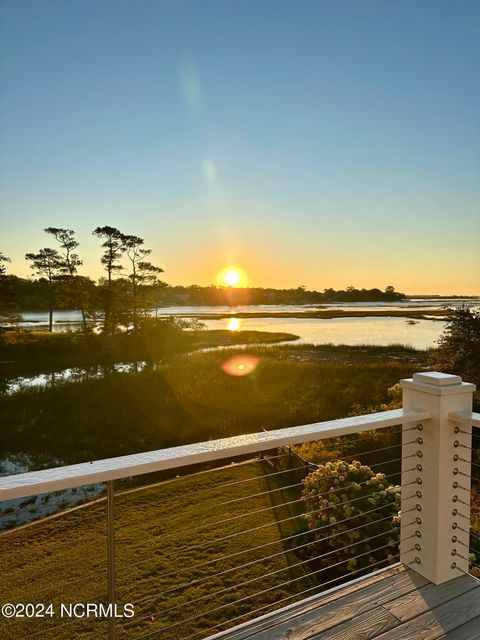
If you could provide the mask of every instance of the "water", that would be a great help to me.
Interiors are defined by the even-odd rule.
[[[285,318],[235,318],[235,325],[240,330],[247,330],[270,331],[291,333],[300,337],[296,343],[327,344],[325,343],[356,345],[386,345],[398,343],[421,349],[434,347],[445,326],[445,322],[437,320],[409,320],[399,317],[356,317],[353,318],[317,319]],[[231,319],[205,320],[206,329],[229,329],[232,323]]]
[[[74,382],[82,380],[99,378],[111,373],[120,373],[139,372],[148,367],[155,369],[158,363],[148,363],[144,361],[137,362],[122,362],[106,365],[96,365],[85,367],[72,367],[46,373],[41,373],[24,376],[15,376],[9,377],[3,386],[3,392],[6,394],[14,393],[25,388],[52,385],[68,381]]]
[[[225,318],[211,319],[203,321],[207,329],[220,329],[281,332],[299,336],[296,344],[318,344],[376,345],[403,344],[420,350],[434,347],[445,326],[445,322],[436,318],[416,320],[399,317],[358,317],[325,319],[300,317],[294,318],[271,317],[249,318],[237,318],[236,314],[252,312],[263,313],[293,312],[299,314],[321,308],[351,310],[378,311],[419,310],[428,316],[428,312],[450,306],[459,306],[466,301],[459,299],[446,300],[424,299],[414,299],[401,303],[352,303],[325,305],[320,307],[293,305],[257,305],[233,307],[189,306],[163,307],[153,312],[160,317],[193,317],[210,314],[229,316]],[[138,371],[145,367],[146,363],[134,363],[122,362],[106,368],[102,366],[90,367],[67,368],[56,372],[9,378],[4,385],[4,393],[12,393],[26,387],[43,386],[64,381],[100,377],[111,371],[121,372]],[[79,311],[71,310],[55,312],[55,331],[77,330],[82,317]],[[47,312],[24,312],[23,317],[25,327],[45,328],[48,318]]]
[[[206,329],[224,329],[270,331],[294,334],[300,337],[293,344],[321,344],[376,345],[403,344],[419,349],[425,349],[433,346],[445,327],[445,322],[437,320],[410,320],[394,317],[369,317],[326,319],[276,318],[233,318],[205,320]],[[3,384],[3,392],[10,395],[25,388],[52,385],[67,381],[76,381],[101,377],[109,373],[138,372],[147,367],[155,368],[158,364],[142,362],[121,362],[110,365],[98,365],[86,367],[72,367],[53,372],[22,376],[9,377]],[[236,347],[226,347],[232,350]]]
[[[395,302],[380,302],[376,303],[368,302],[326,304],[313,306],[309,305],[246,305],[234,307],[222,306],[182,306],[160,307],[152,312],[152,316],[163,317],[181,317],[192,318],[208,314],[223,315],[234,315],[238,313],[259,313],[272,314],[285,312],[302,314],[306,311],[312,311],[324,309],[348,311],[377,311],[381,309],[388,311],[416,310],[426,313],[430,311],[452,307],[458,307],[465,303],[479,305],[480,300],[456,299],[444,299],[440,300],[432,298],[428,299],[412,299],[401,303]],[[54,312],[54,331],[69,331],[78,329],[81,324],[81,313],[77,310],[66,310]],[[26,312],[19,313],[24,321],[20,323],[20,327],[46,330],[48,326],[48,312],[44,311]]]
[[[62,511],[93,500],[105,494],[105,483],[97,483],[76,488],[46,493],[24,498],[5,500],[0,503],[0,532],[29,523],[35,520],[39,520]],[[14,475],[28,472],[37,466],[36,461],[29,455],[24,454],[0,459],[0,476]],[[61,465],[61,461],[56,460],[40,465],[48,468]]]

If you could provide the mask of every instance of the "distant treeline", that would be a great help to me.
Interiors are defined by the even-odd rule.
[[[383,292],[379,289],[357,289],[351,286],[343,290],[326,289],[322,292],[306,290],[303,286],[292,289],[237,288],[210,286],[169,286],[158,277],[164,270],[148,261],[152,250],[146,248],[144,239],[138,236],[125,234],[115,227],[105,226],[95,228],[92,232],[101,242],[102,254],[99,261],[106,275],[97,282],[80,273],[83,261],[78,253],[79,243],[72,229],[48,227],[43,230],[54,243],[54,247],[44,247],[24,255],[37,279],[25,279],[8,273],[9,257],[0,252],[0,332],[3,325],[11,326],[19,320],[18,312],[32,310],[49,310],[49,332],[53,331],[54,313],[61,309],[77,309],[81,311],[83,332],[86,334],[101,327],[103,335],[113,335],[120,331],[139,332],[151,309],[162,306],[201,305],[318,304],[325,302],[394,301],[406,297],[389,285]]]
[[[394,287],[389,286],[383,291],[377,288],[369,289],[357,289],[351,286],[344,290],[325,289],[323,292],[307,290],[303,287],[291,289],[257,288],[234,288],[213,286],[173,286],[163,283],[159,283],[151,287],[149,304],[153,306],[175,306],[204,305],[213,306],[279,304],[316,304],[336,302],[386,302],[404,300],[406,295],[395,291]],[[7,282],[11,297],[15,300],[17,308],[24,311],[33,310],[48,310],[50,302],[50,290],[48,281],[44,278],[28,279],[12,275],[3,276]],[[80,277],[83,289],[87,291],[92,307],[100,310],[104,307],[106,283],[102,281],[97,283],[87,277]],[[74,295],[63,295],[60,308],[76,308],[76,301]]]
[[[209,305],[284,304],[318,304],[330,302],[350,302],[363,301],[367,302],[382,301],[395,301],[405,299],[405,294],[395,291],[394,286],[389,286],[383,291],[377,288],[369,289],[357,289],[351,286],[343,290],[326,289],[322,292],[314,290],[308,290],[302,286],[290,289],[258,288],[233,288],[210,286],[199,286],[193,285],[188,287],[176,286],[168,286],[160,291],[162,304]]]

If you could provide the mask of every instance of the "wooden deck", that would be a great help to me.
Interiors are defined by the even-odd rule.
[[[459,640],[480,640],[480,582],[471,576],[461,575],[456,579],[437,587],[403,565],[396,566],[355,581],[324,594],[314,596],[278,611],[214,636],[223,640],[398,640],[434,640],[438,639]]]

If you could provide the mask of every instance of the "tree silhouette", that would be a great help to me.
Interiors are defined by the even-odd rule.
[[[46,278],[48,283],[49,301],[49,332],[53,332],[53,316],[55,299],[54,290],[55,281],[61,273],[62,263],[62,259],[58,251],[50,248],[43,248],[37,253],[27,253],[25,256],[26,259],[32,262],[31,269],[34,270],[36,275]]]
[[[81,312],[84,331],[86,334],[88,331],[85,308],[84,292],[82,291],[77,277],[78,269],[83,263],[79,256],[74,251],[79,245],[74,236],[75,232],[69,229],[49,227],[44,229],[45,232],[52,235],[58,242],[62,250],[59,268],[60,272],[69,279],[75,291]]]
[[[93,232],[94,235],[105,240],[101,245],[105,250],[101,258],[101,262],[107,273],[107,289],[105,301],[104,333],[114,333],[115,324],[112,320],[112,315],[113,297],[114,291],[112,285],[113,275],[124,268],[118,263],[126,249],[123,234],[116,228],[109,226],[102,227],[97,227]]]
[[[11,321],[19,320],[17,316],[15,316],[16,304],[16,296],[10,280],[6,273],[6,263],[12,262],[10,258],[0,252],[0,334],[2,330],[1,325],[2,318]]]
[[[11,259],[3,254],[4,253],[0,252],[0,276],[2,276],[6,275],[6,267],[4,263],[9,262],[11,262]]]
[[[138,298],[139,290],[142,285],[154,285],[158,280],[158,274],[164,271],[144,259],[151,254],[151,250],[144,248],[144,239],[134,235],[123,235],[122,238],[126,253],[131,265],[131,272],[129,275],[132,285],[133,305],[133,327],[135,332],[138,328],[138,313],[139,309],[138,304]]]

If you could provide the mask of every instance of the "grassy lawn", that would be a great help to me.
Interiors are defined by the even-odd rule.
[[[281,536],[303,532],[302,520],[280,531],[276,521],[293,516],[291,509],[277,506],[298,498],[298,491],[288,490],[268,494],[272,489],[281,487],[283,475],[268,479],[262,477],[273,470],[265,462],[256,461],[235,465],[116,495],[117,602],[135,604],[135,617],[118,624],[118,638],[138,638],[146,633],[161,639],[200,638],[223,628],[226,621],[235,617],[236,623],[246,620],[254,610],[261,608],[260,614],[274,608],[276,602],[315,585],[301,568],[289,569],[287,556],[283,552]],[[106,541],[106,503],[101,500],[96,503],[0,536],[0,592],[4,602],[53,602],[56,609],[60,602],[105,602],[107,590]],[[7,640],[34,637],[35,633],[44,632],[43,637],[59,639],[105,637],[106,626],[104,621],[72,621],[58,618],[36,620],[2,620],[0,638]],[[262,545],[269,545],[246,553],[238,553]],[[289,586],[282,584],[293,578],[300,578]],[[289,553],[291,564],[299,559]],[[288,474],[283,481],[288,485]]]

